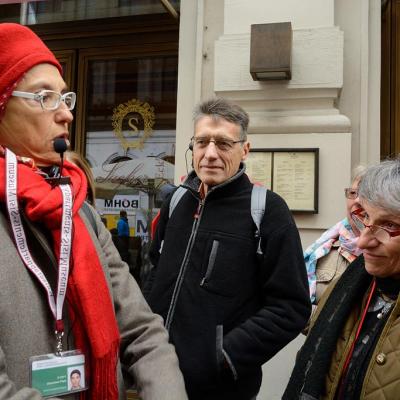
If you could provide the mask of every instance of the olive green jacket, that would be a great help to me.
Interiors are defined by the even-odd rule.
[[[378,400],[399,399],[400,393],[400,300],[398,299],[392,312],[388,319],[379,339],[369,363],[362,389],[360,400]],[[340,380],[340,375],[352,342],[354,339],[359,322],[361,311],[367,302],[365,297],[361,303],[354,307],[348,318],[340,336],[337,342],[336,348],[333,354],[328,374],[326,376],[325,386],[326,390],[321,399],[326,400],[333,400]],[[311,321],[311,328],[318,316],[334,286],[337,281],[336,279],[325,292]]]

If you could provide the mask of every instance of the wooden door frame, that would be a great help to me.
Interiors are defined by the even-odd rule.
[[[381,46],[381,158],[392,156],[400,153],[400,46],[400,0],[389,0],[382,4]]]

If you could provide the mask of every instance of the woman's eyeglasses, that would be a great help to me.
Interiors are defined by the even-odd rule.
[[[73,110],[75,106],[76,100],[76,95],[74,92],[70,92],[63,94],[50,90],[41,90],[40,92],[34,93],[19,91],[13,91],[12,96],[35,100],[40,103],[42,109],[51,111],[59,108],[62,101],[69,110]]]
[[[348,199],[356,199],[358,196],[358,190],[353,188],[346,188],[344,189],[345,197]]]
[[[362,209],[357,209],[351,213],[351,217],[359,231],[361,232],[368,227],[371,233],[379,242],[383,243],[387,243],[391,237],[395,237],[400,235],[400,229],[393,230],[376,225],[367,225],[364,221],[368,218],[368,214]]]

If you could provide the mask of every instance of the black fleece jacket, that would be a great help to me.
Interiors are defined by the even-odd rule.
[[[182,198],[169,219],[169,200],[163,206],[155,237],[151,247],[150,257],[154,266],[152,282],[145,288],[145,295],[152,309],[163,317],[170,334],[170,340],[175,345],[190,399],[250,399],[258,392],[262,379],[261,366],[298,335],[308,320],[311,309],[307,278],[298,231],[286,203],[275,193],[268,191],[265,212],[261,225],[263,257],[259,259],[256,254],[255,226],[251,216],[251,197],[252,185],[242,168],[233,178],[211,189],[202,202],[197,191],[200,182],[193,172],[183,185],[189,189]]]

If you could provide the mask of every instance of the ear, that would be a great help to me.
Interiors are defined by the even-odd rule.
[[[250,143],[247,141],[243,144],[242,149],[242,156],[241,160],[244,161],[245,161],[247,157],[250,150]]]

